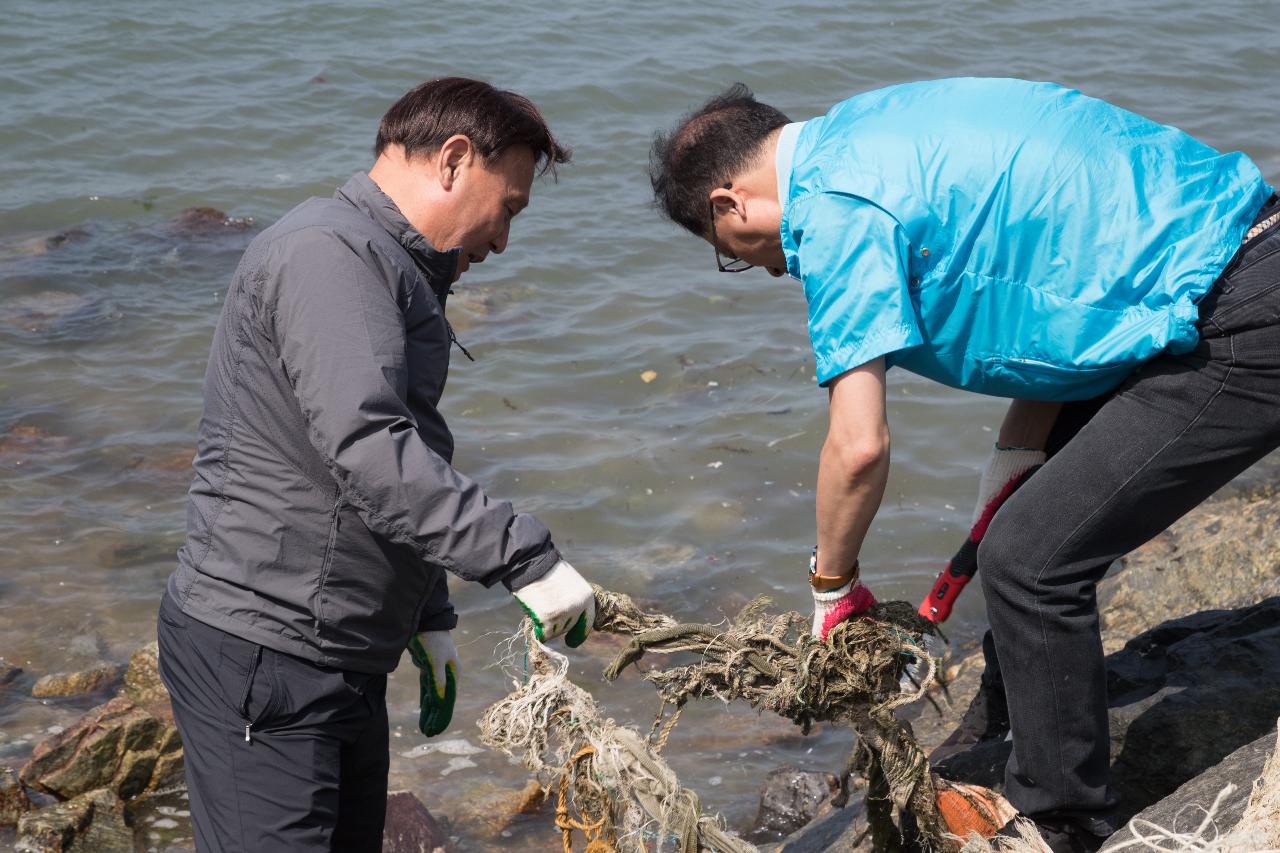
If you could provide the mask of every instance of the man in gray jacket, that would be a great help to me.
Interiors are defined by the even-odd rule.
[[[445,383],[453,335],[443,312],[450,284],[471,266],[506,247],[511,219],[527,205],[533,177],[569,159],[530,100],[477,81],[446,77],[424,83],[401,98],[381,120],[372,170],[353,176],[331,199],[310,199],[252,241],[228,290],[209,359],[188,512],[188,534],[160,607],[158,628],[162,671],[183,740],[195,838],[198,850],[380,850],[389,763],[385,683],[407,646],[422,672],[422,730],[430,737],[447,727],[457,689],[458,661],[449,633],[456,623],[443,572],[511,590],[543,639],[564,635],[570,647],[583,642],[595,616],[591,587],[559,554],[541,522],[487,496],[480,486],[452,468],[453,438],[437,407]]]

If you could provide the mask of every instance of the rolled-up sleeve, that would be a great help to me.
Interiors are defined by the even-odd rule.
[[[795,203],[791,221],[808,310],[808,323],[818,383],[825,384],[839,375],[885,355],[919,345],[922,340],[909,291],[906,260],[910,245],[900,224],[881,209],[856,197],[835,193],[819,193]]]
[[[391,286],[355,248],[328,229],[314,227],[282,235],[272,244],[271,278],[263,283],[265,315],[284,369],[308,428],[308,439],[325,460],[344,498],[372,531],[413,548],[424,561],[439,565],[463,578],[491,586],[501,580],[514,589],[541,576],[559,559],[546,527],[530,515],[516,513],[508,502],[491,500],[477,484],[456,470],[422,440],[407,402],[409,369],[403,315]]]

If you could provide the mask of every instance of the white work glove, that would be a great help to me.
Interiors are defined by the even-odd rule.
[[[876,601],[875,597],[860,580],[855,579],[843,586],[827,592],[812,591],[814,602],[814,616],[811,631],[812,636],[824,641],[835,626],[846,620],[865,613]]]
[[[418,632],[411,638],[408,648],[414,664],[419,668],[420,696],[419,728],[425,736],[432,737],[443,732],[450,723],[456,699],[460,675],[460,663],[456,647],[448,630]]]
[[[592,629],[595,616],[595,596],[590,584],[566,561],[561,559],[544,576],[512,593],[533,623],[537,639],[543,643],[564,634],[566,645],[572,648],[582,644]]]
[[[1019,478],[1030,469],[1043,464],[1046,460],[1045,451],[1023,448],[1003,448],[995,444],[985,466],[979,485],[978,497],[971,519],[971,527],[977,526],[980,520],[986,520],[974,541],[979,541],[994,514],[1013,491]]]

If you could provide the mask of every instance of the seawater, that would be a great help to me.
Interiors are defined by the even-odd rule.
[[[0,12],[0,516],[0,655],[37,676],[101,658],[121,660],[153,635],[155,605],[180,543],[204,362],[228,280],[251,235],[308,196],[323,195],[369,164],[377,118],[396,97],[425,78],[449,73],[480,77],[531,96],[576,156],[555,181],[540,181],[505,253],[467,274],[450,303],[450,319],[477,362],[456,358],[443,407],[458,437],[457,467],[549,524],[566,556],[590,578],[685,619],[714,620],[763,593],[785,608],[807,608],[804,568],[813,533],[814,473],[825,426],[825,393],[815,386],[799,285],[760,274],[717,275],[708,248],[660,219],[652,208],[645,169],[651,133],[735,80],[799,120],[853,93],[904,80],[959,75],[1013,76],[1062,82],[1188,131],[1221,150],[1246,150],[1274,183],[1280,176],[1273,70],[1280,18],[1272,2],[1164,2],[732,3],[395,4],[384,2],[85,3],[10,0]],[[980,469],[1003,406],[898,373],[888,395],[895,459],[887,495],[861,559],[867,581],[881,597],[918,599],[964,533]],[[689,709],[666,751],[683,780],[736,829],[749,827],[763,774],[783,762],[836,771],[849,738],[823,730],[808,738],[743,709],[706,705]],[[416,672],[406,663],[391,678],[392,786],[409,788],[452,823],[463,849],[556,848],[547,818],[522,818],[503,830],[485,817],[495,796],[521,787],[527,774],[493,753],[416,751]],[[451,738],[476,743],[475,716],[511,686],[493,663],[497,644],[515,628],[520,614],[502,590],[455,585],[465,674]],[[51,727],[72,723],[89,701],[36,702],[19,690],[0,696],[0,762],[19,764]],[[573,654],[573,673],[616,717],[645,727],[656,708],[654,693],[633,674],[605,688],[598,671],[619,645],[604,638]],[[174,217],[201,205],[254,221],[250,228],[182,226]],[[951,633],[972,637],[983,623],[980,595],[963,597]],[[180,823],[157,842],[185,847]]]

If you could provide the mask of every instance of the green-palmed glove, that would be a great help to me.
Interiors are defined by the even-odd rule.
[[[445,731],[451,720],[457,694],[460,666],[456,647],[448,630],[420,632],[414,635],[408,647],[413,662],[419,670],[420,692],[420,705],[419,728],[425,736],[432,737]]]
[[[595,617],[595,597],[590,584],[564,559],[556,563],[546,575],[514,592],[514,596],[533,623],[537,640],[545,642],[564,634],[566,645],[572,648],[581,645],[590,633]]]

